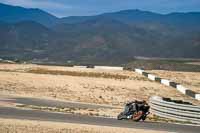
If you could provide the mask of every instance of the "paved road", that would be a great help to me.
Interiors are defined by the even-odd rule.
[[[128,121],[119,121],[115,119],[109,118],[92,117],[88,116],[77,115],[67,114],[55,113],[47,112],[36,110],[22,110],[14,108],[8,107],[0,107],[0,118],[9,118],[24,119],[33,120],[50,121],[57,122],[78,123],[83,124],[98,125],[105,126],[120,127],[135,128],[144,129],[161,130],[173,132],[188,133],[199,133],[200,129],[200,127],[171,124],[162,123],[144,122],[137,123]],[[0,102],[21,103],[21,104],[32,105],[40,106],[59,107],[81,108],[90,108],[94,109],[101,108],[114,108],[109,106],[96,105],[83,103],[63,102],[65,101],[54,100],[35,98],[20,97],[8,96],[0,96],[1,97]]]
[[[102,108],[109,109],[118,108],[116,107],[108,106],[104,105],[92,104],[76,102],[64,101],[57,100],[45,99],[36,98],[24,97],[7,96],[3,95],[1,96],[0,94],[0,103],[1,101],[4,102],[16,103],[28,105],[41,106],[53,107],[66,108],[75,108],[88,109],[86,108],[95,109]]]
[[[15,108],[7,107],[0,107],[0,118],[10,118],[21,119],[34,120],[47,121],[73,123],[83,124],[98,125],[104,126],[119,127],[134,128],[143,129],[147,129],[156,130],[173,132],[186,133],[199,133],[200,129],[200,127],[196,126],[177,125],[175,124],[158,123],[148,122],[138,122],[138,123],[130,121],[119,121],[115,119],[109,118],[92,117],[88,116],[77,115],[67,114],[55,113],[47,112],[36,110],[20,110]]]

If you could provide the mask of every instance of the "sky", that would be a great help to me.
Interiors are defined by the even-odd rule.
[[[58,17],[73,16],[83,16],[94,15],[103,13],[108,12],[113,12],[121,10],[132,9],[138,9],[147,11],[151,11],[164,14],[174,12],[185,12],[200,11],[200,0],[0,0],[0,3],[2,3],[29,8],[39,8],[48,12]]]

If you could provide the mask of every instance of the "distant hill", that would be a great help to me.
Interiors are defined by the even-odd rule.
[[[87,63],[104,63],[119,64],[127,62],[136,56],[149,57],[178,58],[180,57],[185,58],[200,58],[200,13],[196,12],[184,13],[173,13],[165,15],[146,11],[136,10],[128,10],[92,16],[88,16],[57,18],[39,9],[27,9],[19,7],[15,7],[6,5],[0,5],[0,58],[4,57],[8,58],[9,57],[30,60],[41,60],[59,62],[64,62],[71,61]],[[19,11],[17,13],[2,13],[1,11],[6,9]],[[35,12],[37,17],[34,16]]]
[[[35,21],[44,25],[49,26],[54,25],[59,19],[56,17],[42,10],[38,9],[29,9],[21,7],[8,5],[0,3],[0,21],[2,21],[12,23],[24,21]]]
[[[11,57],[22,59],[29,59],[36,58],[39,56],[41,56],[41,52],[43,52],[46,48],[51,40],[50,38],[53,36],[53,33],[48,29],[42,25],[38,23],[31,21],[23,21],[25,22],[21,22],[13,24],[9,24],[1,23],[0,21],[0,37],[1,35],[0,44],[0,50],[1,56],[6,57],[10,56]],[[34,54],[35,56],[35,57],[33,56]]]
[[[157,24],[170,25],[179,27],[186,26],[190,26],[184,28],[193,28],[198,25],[198,24],[200,21],[200,12],[179,13],[161,14],[160,14],[147,11],[144,11],[136,9],[137,10],[124,10],[117,12],[109,13],[105,13],[100,15],[94,16],[77,16],[61,18],[61,20],[60,22],[69,24],[80,23],[91,20],[96,19],[110,19],[119,21],[123,23],[130,24],[136,24],[140,25],[145,24]],[[200,29],[197,27],[196,27],[196,28]]]

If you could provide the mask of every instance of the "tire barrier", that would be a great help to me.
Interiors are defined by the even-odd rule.
[[[162,98],[157,96],[153,96],[152,98],[151,96],[149,103],[150,101],[151,111],[152,113],[160,117],[168,118],[174,120],[186,122],[200,124],[200,106],[195,106],[185,102],[181,101],[174,101],[168,98],[169,99]]]
[[[87,68],[94,68],[94,66],[92,65],[87,65]]]
[[[188,96],[189,96],[198,100],[200,100],[200,94],[193,91],[187,88],[186,88],[183,86],[175,82],[165,79],[159,78],[161,77],[156,77],[156,76],[146,72],[144,70],[140,69],[135,69],[135,73],[136,72],[143,75],[149,79],[153,81],[155,81],[167,86],[170,86],[177,89],[178,91]]]
[[[75,68],[90,68],[102,70],[115,70],[122,71],[125,69],[123,67],[119,67],[105,66],[98,66],[89,65],[85,66],[72,66]]]

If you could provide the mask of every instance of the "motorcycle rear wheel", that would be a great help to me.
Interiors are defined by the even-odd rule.
[[[142,111],[138,111],[140,112],[135,112],[133,115],[133,119],[132,117],[133,121],[139,122],[137,121],[140,121],[143,117],[144,112]]]

